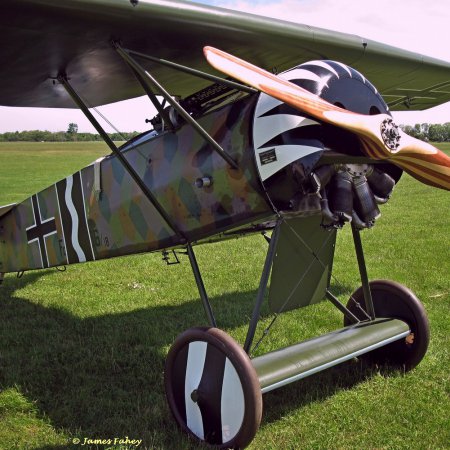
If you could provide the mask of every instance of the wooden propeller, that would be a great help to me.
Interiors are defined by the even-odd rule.
[[[400,167],[417,179],[429,185],[443,189],[450,190],[450,157],[430,144],[411,137],[397,127],[390,116],[386,114],[370,115],[359,114],[343,109],[296,85],[234,56],[212,47],[204,47],[204,54],[209,63],[218,70],[226,74],[298,109],[321,121],[343,128],[354,133],[359,137],[364,152],[371,158],[381,160],[388,160]]]

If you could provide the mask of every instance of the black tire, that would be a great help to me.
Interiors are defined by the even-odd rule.
[[[425,309],[413,292],[404,286],[396,282],[387,280],[374,280],[369,283],[373,301],[376,317],[394,318],[402,320],[409,325],[411,333],[407,338],[395,342],[366,354],[361,357],[371,363],[409,370],[417,366],[424,356],[427,350],[430,336],[429,323]],[[356,306],[354,300],[364,308],[364,298],[362,286],[350,298],[347,307],[359,320],[366,320],[365,316]],[[350,325],[350,319],[344,318],[344,325]]]
[[[262,396],[259,380],[250,359],[241,346],[224,332],[216,328],[190,328],[177,337],[168,354],[165,367],[165,387],[168,404],[176,421],[183,431],[201,441],[219,448],[243,448],[251,442],[259,428],[262,412]]]

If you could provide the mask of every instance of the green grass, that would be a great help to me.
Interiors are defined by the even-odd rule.
[[[32,143],[28,142],[0,142],[0,205],[21,201],[35,192],[45,188],[50,184],[89,164],[99,157],[110,152],[105,143],[101,142],[82,143],[72,142],[67,143],[47,142]]]
[[[20,279],[8,274],[0,293],[0,449],[30,449],[87,448],[70,444],[73,439],[126,437],[144,440],[141,449],[194,449],[198,447],[178,431],[165,402],[163,387],[163,370],[165,355],[177,334],[189,327],[206,323],[190,267],[185,258],[180,265],[166,267],[159,254],[149,254],[72,266],[64,274],[54,270],[28,272]],[[417,368],[406,374],[366,368],[353,361],[265,395],[263,421],[251,449],[439,449],[450,448],[450,319],[449,196],[447,192],[425,186],[404,175],[389,203],[381,208],[383,216],[375,228],[362,234],[370,278],[387,278],[406,284],[421,298],[428,312],[431,325],[431,343],[427,355]],[[257,236],[200,247],[196,252],[220,327],[243,343],[267,245]],[[109,152],[103,144],[80,144],[16,143],[0,145],[0,205],[20,200]],[[260,348],[260,353],[342,326],[341,315],[326,302],[281,316]],[[341,283],[332,287],[344,302],[359,283],[350,230],[346,228],[339,234],[334,273]],[[272,319],[266,306],[257,336]],[[450,144],[439,146],[449,152]]]

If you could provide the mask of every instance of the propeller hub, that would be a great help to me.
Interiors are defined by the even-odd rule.
[[[400,136],[399,128],[393,121],[392,119],[388,118],[381,123],[381,136],[385,145],[388,149],[392,151],[396,151],[400,144],[401,134]]]

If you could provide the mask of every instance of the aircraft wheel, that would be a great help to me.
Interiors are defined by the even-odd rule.
[[[377,280],[369,282],[370,286],[376,317],[385,317],[403,320],[410,326],[411,333],[406,338],[382,347],[362,356],[370,362],[382,365],[390,365],[394,367],[400,367],[409,370],[417,366],[424,356],[427,350],[429,342],[429,324],[425,309],[413,292],[406,287],[396,282],[388,280]],[[364,315],[355,305],[351,297],[346,307],[357,317],[361,320],[365,319]],[[362,286],[352,296],[364,309],[364,298]],[[350,322],[346,317],[343,324],[350,326]]]
[[[178,424],[182,430],[202,441],[219,448],[242,448],[249,444],[254,437],[259,427],[262,413],[262,396],[259,380],[250,359],[241,346],[225,332],[215,328],[190,328],[177,337],[168,354],[165,367],[165,389],[169,406]]]

